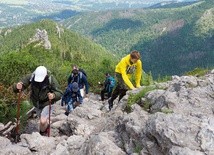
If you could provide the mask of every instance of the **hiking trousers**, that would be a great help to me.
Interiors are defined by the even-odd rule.
[[[74,104],[73,106],[74,102],[77,102],[71,98],[67,105],[67,112],[69,112],[73,111],[74,107]]]
[[[108,97],[109,98],[110,98],[112,94],[112,90],[108,92],[106,90],[106,88],[104,88],[101,92],[101,99],[103,102],[105,98],[105,94],[106,92]]]
[[[128,91],[128,88],[125,83],[123,79],[121,74],[120,73],[116,73],[117,83],[116,87],[113,92],[109,101],[110,104],[113,105],[113,101],[119,96],[119,101],[125,96],[127,91]]]

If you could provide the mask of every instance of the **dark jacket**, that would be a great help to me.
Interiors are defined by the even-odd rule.
[[[55,98],[52,100],[52,104],[53,103],[61,99],[62,93],[63,92],[59,89],[59,85],[57,81],[52,75],[48,75],[45,79],[44,81],[39,83],[34,81],[34,79],[33,74],[29,74],[25,76],[21,81],[23,84],[23,90],[27,88],[27,87],[31,85],[31,90],[30,99],[35,107],[41,109],[48,105],[49,103],[48,95],[46,95],[50,92],[55,94]],[[18,92],[17,88],[16,87],[16,83],[14,86],[14,92]]]
[[[81,71],[80,73],[79,71],[78,76],[74,76],[73,74],[70,75],[68,79],[68,86],[70,83],[77,82],[78,84],[80,89],[82,89],[84,86],[85,84],[86,94],[88,94],[89,90],[89,85],[86,77]]]
[[[80,90],[79,88],[77,92],[73,92],[72,89],[72,83],[70,83],[67,87],[63,95],[61,103],[62,106],[65,104],[63,103],[68,104],[68,103],[72,98],[72,102],[78,101],[81,105],[83,102],[83,97],[81,95]]]

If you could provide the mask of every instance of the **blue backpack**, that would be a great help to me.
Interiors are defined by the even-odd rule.
[[[66,106],[67,105],[71,98],[71,96],[69,95],[72,91],[72,83],[68,85],[65,91],[62,96],[61,102],[61,106],[65,105],[64,104],[64,102]]]
[[[116,83],[115,79],[111,76],[107,79],[110,81],[109,86],[111,88],[113,88],[114,87]]]

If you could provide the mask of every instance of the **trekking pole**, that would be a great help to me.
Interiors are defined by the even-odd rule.
[[[50,98],[49,103],[49,126],[48,133],[48,137],[50,137],[50,130],[51,126],[50,125],[50,121],[51,109],[51,104],[52,100]]]
[[[16,125],[16,131],[15,129],[16,133],[15,137],[15,141],[17,144],[19,137],[18,138],[19,135],[19,131],[20,117],[20,108],[21,94],[21,89],[19,89],[18,101],[17,106],[17,117],[16,122],[17,120]]]

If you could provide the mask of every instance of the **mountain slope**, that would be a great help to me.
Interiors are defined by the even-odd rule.
[[[210,0],[206,0],[188,6],[176,8],[154,9],[144,9],[115,11],[99,12],[93,12],[76,16],[64,21],[65,26],[80,33],[88,36],[109,50],[120,55],[123,55],[133,49],[141,51],[144,64],[144,68],[146,72],[151,71],[155,77],[166,75],[181,74],[196,67],[207,67],[214,66],[213,36],[214,32],[213,13],[214,2]]]
[[[83,68],[87,71],[89,77],[90,75],[91,77],[89,82],[92,86],[99,80],[103,79],[104,73],[112,71],[115,61],[116,60],[114,56],[99,45],[94,43],[89,39],[83,37],[75,33],[65,29],[54,22],[47,20],[41,20],[43,21],[22,26],[12,29],[5,29],[1,32],[0,47],[0,56],[1,54],[0,63],[1,61],[0,67],[2,72],[1,77],[1,83],[11,84],[17,80],[21,76],[25,73],[31,72],[35,69],[37,65],[45,65],[56,75],[59,80],[61,84],[65,84],[71,68],[71,64],[76,64]],[[43,37],[50,42],[51,49],[45,49],[43,45],[45,41],[35,40],[35,38],[39,34],[46,30],[47,36]],[[13,78],[5,78],[10,76]]]
[[[111,53],[105,50],[104,48],[88,39],[81,36],[56,24],[55,22],[47,20],[42,20],[42,21],[10,29],[3,29],[0,34],[0,84],[0,116],[1,114],[0,122],[8,122],[9,120],[13,120],[16,115],[16,104],[12,104],[17,97],[10,86],[17,82],[28,73],[32,73],[38,65],[45,65],[49,71],[56,77],[60,85],[62,91],[64,91],[67,84],[67,79],[71,72],[71,65],[76,64],[85,70],[87,74],[88,80],[90,86],[89,91],[92,92],[100,92],[98,82],[99,81],[104,81],[106,72],[113,73],[117,58]],[[29,110],[31,104],[22,104],[21,113],[25,111]],[[23,116],[21,122],[25,122],[26,116]]]
[[[102,103],[98,100],[99,96],[91,94],[89,100],[85,100],[81,105],[77,107],[67,116],[64,114],[65,110],[59,103],[54,104],[55,112],[51,116],[50,137],[41,136],[38,131],[38,119],[30,119],[21,137],[21,142],[17,144],[9,142],[9,139],[0,136],[2,148],[1,147],[0,154],[52,154],[93,155],[91,154],[114,155],[141,154],[148,155],[214,155],[214,133],[213,110],[214,100],[213,96],[214,78],[214,70],[202,77],[188,76],[174,76],[171,80],[164,83],[158,83],[154,86],[142,87],[136,90],[130,90],[119,103],[116,101],[112,110],[108,112],[108,102]],[[124,111],[128,105],[130,106],[130,112]],[[1,127],[0,132],[2,127],[6,127],[0,123]],[[153,87],[153,90],[147,91]]]

